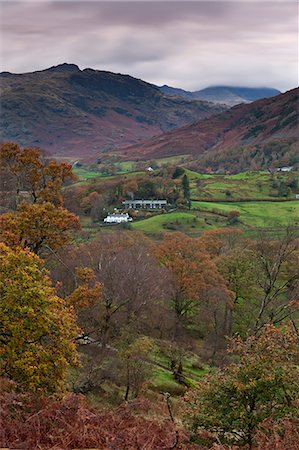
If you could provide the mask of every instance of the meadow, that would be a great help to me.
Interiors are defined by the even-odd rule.
[[[279,196],[280,192],[292,181],[298,186],[298,173],[295,172],[270,174],[269,172],[244,172],[233,175],[209,174],[201,174],[188,170],[185,171],[190,181],[191,195],[192,200],[232,200],[236,201],[249,200],[264,200],[273,199]],[[290,198],[295,196],[290,192]]]
[[[142,231],[148,234],[156,234],[167,231],[179,231],[184,232],[189,235],[198,235],[210,229],[230,226],[229,220],[227,216],[230,211],[238,211],[240,214],[238,222],[232,224],[244,229],[261,228],[278,228],[290,225],[299,225],[299,200],[285,202],[229,202],[225,203],[209,202],[200,202],[196,201],[192,202],[192,208],[190,212],[180,211],[162,214],[143,220],[132,223],[131,227],[136,230]]]
[[[177,209],[167,213],[160,214],[141,220],[136,220],[130,225],[131,229],[142,231],[153,236],[166,231],[180,231],[192,236],[197,236],[203,232],[214,228],[232,226],[227,215],[232,211],[238,211],[240,215],[234,225],[244,229],[261,228],[277,228],[286,226],[291,224],[298,225],[299,219],[299,201],[294,199],[298,189],[298,172],[276,173],[262,172],[244,172],[232,175],[200,173],[184,168],[190,184],[191,209]],[[118,162],[115,167],[121,172],[109,176],[84,167],[75,167],[74,171],[79,178],[77,184],[89,184],[93,182],[98,183],[102,181],[116,179],[123,177],[130,178],[141,175],[149,176],[155,181],[155,175],[160,169],[150,174],[143,170],[135,171],[134,161]],[[183,160],[183,156],[169,158],[164,158],[155,162],[161,166],[168,163],[175,165]],[[180,179],[176,179],[176,183],[181,184]]]
[[[217,212],[224,213],[234,210],[240,212],[240,221],[246,225],[254,227],[276,227],[287,226],[292,224],[299,225],[299,203],[298,199],[293,201],[283,202],[269,202],[265,201],[259,202],[236,202],[232,203],[200,202],[192,202],[192,207],[195,209],[199,209],[202,211],[211,211],[217,215]]]
[[[179,211],[161,214],[142,220],[131,223],[131,228],[135,230],[143,231],[144,233],[154,235],[163,232],[180,231],[192,236],[196,236],[203,232],[211,229],[225,226],[227,223],[227,219],[222,216],[214,214],[208,211],[202,213],[193,209],[191,212]]]

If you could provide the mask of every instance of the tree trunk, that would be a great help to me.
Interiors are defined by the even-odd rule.
[[[130,389],[130,373],[128,365],[127,367],[127,375],[126,386],[126,390],[124,400],[127,401],[128,401]]]

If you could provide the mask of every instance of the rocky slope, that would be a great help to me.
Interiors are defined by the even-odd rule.
[[[80,70],[75,64],[63,64],[43,71],[21,74],[13,74],[6,72],[0,73],[1,105],[0,130],[0,141],[12,140],[22,145],[38,146],[56,156],[82,158],[88,157],[121,146],[133,144],[161,133],[206,117],[223,110],[224,107],[206,102],[175,98],[165,95],[155,86],[127,75],[123,75],[89,69]]]
[[[235,159],[240,159],[244,152],[247,154],[247,167],[258,152],[260,161],[264,160],[264,164],[268,164],[275,159],[281,160],[284,165],[290,161],[283,159],[286,152],[291,151],[290,158],[294,157],[296,163],[296,153],[298,156],[298,88],[274,97],[236,106],[227,111],[153,138],[142,144],[121,149],[120,154],[127,159],[142,157],[147,159],[152,158],[159,158],[174,155],[189,154],[201,161],[203,166],[209,166],[214,169],[227,168],[236,163]],[[279,157],[274,157],[273,152],[281,153]]]

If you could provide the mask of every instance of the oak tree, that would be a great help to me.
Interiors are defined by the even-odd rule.
[[[24,248],[28,248],[35,253],[40,254],[41,250],[46,250],[54,251],[69,242],[71,237],[70,232],[80,228],[79,218],[62,207],[57,208],[51,202],[30,204],[22,202],[15,213],[7,213],[0,216],[0,241],[1,241],[12,247],[20,246]]]
[[[48,276],[42,266],[42,262],[37,255],[21,248],[11,249],[0,242],[0,376],[5,376],[19,383],[20,388],[28,391],[50,393],[59,392],[64,389],[68,367],[77,363],[75,339],[79,332],[76,323],[76,316],[72,307],[68,307],[63,299],[57,296]]]
[[[8,197],[15,196],[15,207],[21,202],[21,192],[26,193],[29,197],[31,203],[42,202],[50,202],[58,206],[62,206],[63,202],[61,191],[63,185],[67,182],[75,179],[76,177],[72,170],[71,164],[53,161],[47,162],[42,156],[41,150],[37,148],[26,147],[22,149],[16,144],[7,142],[0,145],[0,178],[4,177],[4,181],[1,186]]]
[[[198,436],[203,429],[212,432],[223,443],[229,442],[239,445],[248,445],[250,449],[253,448],[254,436],[257,426],[266,419],[270,418],[275,421],[282,417],[286,417],[295,412],[299,385],[298,380],[298,338],[293,328],[281,329],[276,328],[271,324],[267,324],[259,337],[253,336],[244,342],[239,337],[230,341],[230,352],[234,353],[239,359],[222,370],[219,370],[203,379],[196,390],[186,395],[186,404],[185,419],[191,429]]]

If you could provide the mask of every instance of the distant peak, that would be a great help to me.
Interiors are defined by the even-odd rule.
[[[56,66],[53,66],[48,69],[46,69],[47,71],[64,72],[69,72],[80,71],[80,68],[75,64],[74,64],[63,63]]]
[[[278,89],[266,86],[255,86],[257,87],[243,86],[225,85],[211,85],[204,89],[230,89],[235,90],[233,89],[249,90],[253,90],[251,91],[258,90],[273,90],[279,92],[280,92]]]
[[[5,77],[8,76],[6,77],[13,75],[12,73],[7,71],[4,71],[0,73],[0,75]]]

